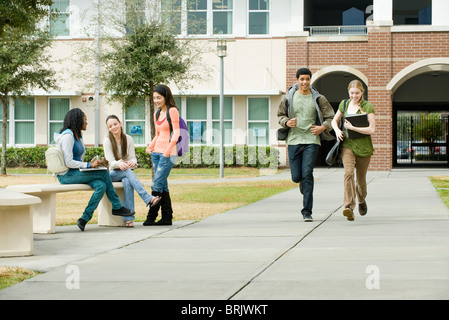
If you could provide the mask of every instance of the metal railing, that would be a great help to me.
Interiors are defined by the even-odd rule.
[[[396,146],[396,165],[443,165],[445,166],[449,164],[449,141],[448,137],[449,133],[449,124],[447,116],[436,113],[423,114],[410,114],[398,115],[397,119],[395,144]]]
[[[359,35],[367,35],[367,26],[309,26],[304,28],[307,31],[309,31],[310,36],[338,36]]]

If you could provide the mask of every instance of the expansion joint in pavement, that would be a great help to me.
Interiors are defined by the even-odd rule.
[[[323,224],[336,212],[342,208],[342,205],[341,205],[333,211],[324,219],[310,230],[291,246],[284,251],[277,257],[270,262],[260,271],[256,274],[246,283],[239,289],[226,300],[230,300],[232,299],[249,285],[256,279],[266,271],[278,261],[285,255],[298,245],[306,238]]]

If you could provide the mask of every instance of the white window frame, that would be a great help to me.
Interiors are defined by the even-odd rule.
[[[13,98],[11,102],[10,105],[9,114],[9,118],[10,132],[9,130],[10,138],[10,143],[15,147],[32,147],[36,145],[36,99],[37,98],[33,97],[28,98],[33,100],[34,112],[34,119],[30,120],[26,119],[20,119],[16,120],[15,117],[15,102]],[[33,123],[34,125],[33,136],[33,142],[29,144],[16,144],[15,138],[16,128],[16,123],[19,123],[17,122],[26,123]]]
[[[139,147],[146,146],[148,145],[147,138],[149,135],[150,128],[148,124],[148,116],[146,110],[146,103],[145,98],[142,97],[144,104],[144,111],[145,117],[142,121],[142,119],[128,119],[127,116],[127,110],[123,110],[123,117],[122,119],[123,127],[125,134],[129,134],[126,129],[127,127],[127,122],[143,122],[143,126],[145,129],[144,139],[144,143],[142,144],[136,143],[136,140],[134,139],[135,146]]]
[[[269,35],[270,35],[271,29],[271,10],[272,6],[271,4],[271,0],[268,0],[268,10],[250,10],[249,3],[250,0],[247,0],[247,36],[250,37],[263,37]],[[259,34],[251,34],[250,31],[250,13],[261,13],[264,12],[268,14],[268,20],[267,33]],[[261,1],[263,0],[259,0],[257,1]]]
[[[64,120],[50,120],[50,100],[53,99],[68,99],[69,101],[69,112],[72,108],[72,100],[70,97],[62,96],[60,97],[49,97],[47,100],[47,115],[48,125],[49,123],[47,130],[47,143],[51,144],[52,143],[54,139],[51,135],[50,128],[51,128],[50,124],[53,123],[61,123],[63,126]]]
[[[234,11],[235,13],[234,4],[234,0],[228,0],[230,1],[232,5],[232,9],[214,9],[213,6],[213,0],[212,0],[210,8],[210,18],[208,18],[208,21],[211,29],[210,34],[216,36],[228,35],[232,35],[234,32]],[[224,33],[222,34],[218,33],[214,33],[214,13],[219,13],[221,12],[225,12],[229,13],[230,11],[232,19],[230,29],[231,27],[231,32],[229,33]]]
[[[186,21],[186,28],[185,28],[187,36],[208,36],[210,33],[210,22],[211,0],[206,0],[206,9],[189,8],[188,5],[189,0],[185,0],[187,12],[186,13],[187,16]],[[189,13],[205,13],[206,15],[206,28],[205,33],[189,33]],[[193,1],[199,1],[197,0],[190,0]]]
[[[207,0],[207,10],[190,10],[188,7],[188,0],[181,0],[181,24],[180,28],[182,32],[176,36],[181,37],[207,38],[212,37],[219,37],[224,35],[229,36],[233,36],[235,31],[235,4],[236,0],[230,0],[232,3],[232,9],[223,10],[213,9],[213,0]],[[232,12],[232,23],[231,27],[232,32],[228,34],[215,34],[213,28],[213,16],[214,12],[223,12],[221,11]],[[188,33],[188,12],[206,12],[207,25],[206,28],[206,33],[202,34]],[[162,4],[159,9],[162,11]]]
[[[68,0],[69,3],[66,9],[68,10],[66,11],[62,11],[57,13],[58,17],[60,15],[67,15],[67,17],[66,24],[68,20],[68,27],[67,25],[68,31],[68,35],[62,35],[52,34],[52,36],[58,39],[67,39],[71,37],[71,23],[72,25],[71,16],[71,10],[72,0]],[[48,22],[51,34],[51,27],[50,29],[51,24],[49,20]]]
[[[234,97],[232,96],[225,96],[226,99],[226,97],[230,97],[232,102],[232,118],[230,119],[224,119],[223,122],[231,122],[231,128],[232,132],[231,137],[231,143],[226,143],[223,145],[228,146],[233,146],[234,144],[234,122],[235,108],[235,104]],[[213,131],[213,127],[214,123],[220,123],[220,119],[213,119],[213,103],[212,105],[213,99],[211,98],[218,98],[219,100],[219,96],[211,96],[210,99],[210,105],[211,103],[210,111],[211,125],[210,127]],[[215,145],[220,145],[220,143],[217,143],[213,144],[212,141],[211,141],[211,145],[217,146]],[[210,141],[213,137],[213,134],[210,135]]]
[[[205,96],[206,100],[207,109],[206,120],[196,120],[199,121],[206,122],[207,129],[205,130],[206,136],[206,143],[204,144],[195,143],[191,143],[192,146],[216,146],[220,144],[213,144],[213,123],[220,121],[213,118],[213,112],[212,97],[218,98],[220,96],[212,95],[210,96]],[[175,96],[181,99],[181,117],[187,122],[191,121],[195,121],[195,119],[187,119],[187,98],[194,98],[194,96]],[[233,146],[235,142],[234,133],[235,104],[235,100],[233,96],[231,96],[232,100],[232,119],[226,119],[225,121],[232,123],[232,140],[231,144],[224,144],[227,146]]]
[[[247,97],[246,102],[247,122],[246,131],[247,133],[246,138],[246,142],[247,146],[270,146],[270,134],[271,112],[271,100],[269,96],[249,96],[251,97]],[[249,99],[253,99],[254,98],[260,98],[267,99],[268,101],[268,119],[266,120],[250,120],[249,117]],[[268,124],[268,128],[266,133],[267,135],[267,144],[260,145],[258,144],[250,144],[250,137],[249,133],[250,129],[250,123],[264,123]]]

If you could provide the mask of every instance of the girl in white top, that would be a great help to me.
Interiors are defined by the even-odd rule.
[[[134,142],[131,136],[127,135],[123,132],[122,123],[116,115],[109,115],[106,120],[106,124],[110,134],[104,140],[103,145],[105,157],[109,162],[110,175],[112,181],[121,181],[124,186],[124,205],[134,212],[134,190],[138,193],[147,206],[155,205],[160,201],[161,197],[155,197],[149,194],[138,179],[133,171],[137,166],[137,160],[134,147]],[[127,217],[123,217],[127,227],[133,227],[134,215]]]

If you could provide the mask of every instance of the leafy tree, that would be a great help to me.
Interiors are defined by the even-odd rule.
[[[0,38],[2,38],[5,31],[8,27],[14,28],[17,30],[33,30],[36,23],[37,23],[44,17],[48,15],[48,11],[47,6],[51,6],[54,0],[0,0]]]
[[[103,17],[99,20],[102,26],[110,29],[114,25],[116,31],[109,35],[102,34],[102,47],[99,58],[103,66],[101,78],[105,89],[113,100],[122,102],[125,109],[133,104],[140,98],[144,98],[151,125],[151,137],[155,136],[155,129],[153,116],[155,110],[152,97],[154,88],[159,84],[175,83],[179,87],[187,88],[187,80],[200,79],[200,73],[195,71],[201,63],[200,53],[204,53],[204,42],[199,42],[192,39],[177,39],[175,34],[180,33],[176,19],[180,18],[179,11],[175,10],[175,14],[169,10],[162,12],[158,6],[151,7],[151,1],[137,0],[119,0],[113,9],[113,14],[121,6],[125,8],[126,18],[114,20],[114,14],[109,15],[110,9],[101,6],[100,12]],[[201,71],[203,75],[207,68],[201,65]],[[165,6],[172,1],[164,0]]]
[[[40,30],[37,19],[31,19],[21,24],[15,22],[3,26],[0,41],[0,102],[3,107],[2,144],[1,169],[1,174],[6,174],[6,165],[7,125],[9,98],[12,97],[18,98],[27,94],[31,88],[38,88],[46,90],[57,87],[53,78],[54,72],[47,67],[51,57],[44,51],[51,43],[51,37],[48,30]],[[22,1],[25,2],[34,2],[32,1]],[[22,8],[29,9],[26,6]]]

